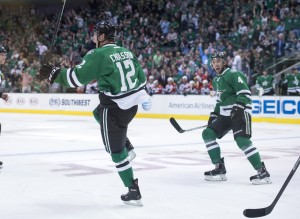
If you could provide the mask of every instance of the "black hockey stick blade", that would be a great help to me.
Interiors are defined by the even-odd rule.
[[[270,214],[274,207],[274,206],[271,205],[265,208],[253,209],[245,209],[243,213],[245,217],[252,218],[262,217],[267,215]]]
[[[197,127],[189,129],[183,130],[185,129],[182,129],[175,119],[172,117],[170,118],[170,122],[176,130],[180,133],[182,133],[195,130],[200,129],[207,127],[207,125]]]
[[[299,165],[300,161],[300,155],[299,157],[290,173],[284,183],[279,192],[270,206],[264,208],[254,209],[245,209],[243,212],[244,216],[249,218],[253,218],[265,216],[271,213],[276,204],[287,186],[289,182],[293,176],[297,169]]]
[[[173,126],[179,133],[183,133],[184,131],[179,125],[176,120],[172,117],[170,118],[170,122]]]

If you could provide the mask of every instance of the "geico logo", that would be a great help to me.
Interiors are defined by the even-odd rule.
[[[300,114],[300,100],[253,100],[252,103],[252,113],[255,114],[263,113],[264,114],[287,114],[291,115],[296,114]]]
[[[22,97],[20,97],[16,99],[16,103],[19,105],[21,105],[25,104],[25,99]]]

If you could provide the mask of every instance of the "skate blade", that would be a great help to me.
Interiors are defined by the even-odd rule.
[[[130,163],[136,156],[136,153],[132,150],[128,152],[128,154],[127,158]]]
[[[132,200],[130,201],[124,201],[123,200],[124,204],[132,206],[141,207],[143,206],[143,204],[141,200]]]
[[[221,174],[219,175],[212,176],[210,175],[206,175],[205,178],[206,181],[227,181],[226,175],[225,174]]]
[[[263,179],[255,179],[251,180],[252,184],[256,185],[260,185],[271,184],[272,183],[269,177],[267,177]]]

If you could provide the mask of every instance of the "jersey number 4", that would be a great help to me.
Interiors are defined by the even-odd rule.
[[[129,90],[134,88],[136,84],[137,80],[137,77],[133,82],[132,78],[135,74],[135,68],[133,63],[131,59],[128,59],[121,62],[116,62],[116,67],[117,65],[120,74],[121,82],[121,92],[127,91],[128,89],[126,82],[126,80],[129,87]],[[124,65],[124,69],[123,67]]]
[[[245,83],[243,81],[239,76],[238,78],[238,82],[241,83]]]

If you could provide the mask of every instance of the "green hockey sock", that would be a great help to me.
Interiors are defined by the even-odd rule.
[[[219,146],[217,142],[216,141],[217,136],[215,132],[211,129],[210,128],[206,128],[202,133],[202,137],[205,143],[208,153],[213,164],[220,162],[221,158],[221,151]]]
[[[257,170],[258,169],[262,167],[262,164],[260,155],[257,149],[257,148],[252,145],[252,141],[249,139],[245,137],[237,137],[235,140],[240,149],[242,150],[253,167],[253,168]]]
[[[130,163],[127,158],[128,154],[127,150],[125,147],[121,153],[112,153],[111,156],[113,161],[116,165],[117,170],[119,175],[125,186],[125,187],[129,187],[132,186],[133,180],[133,171]]]

